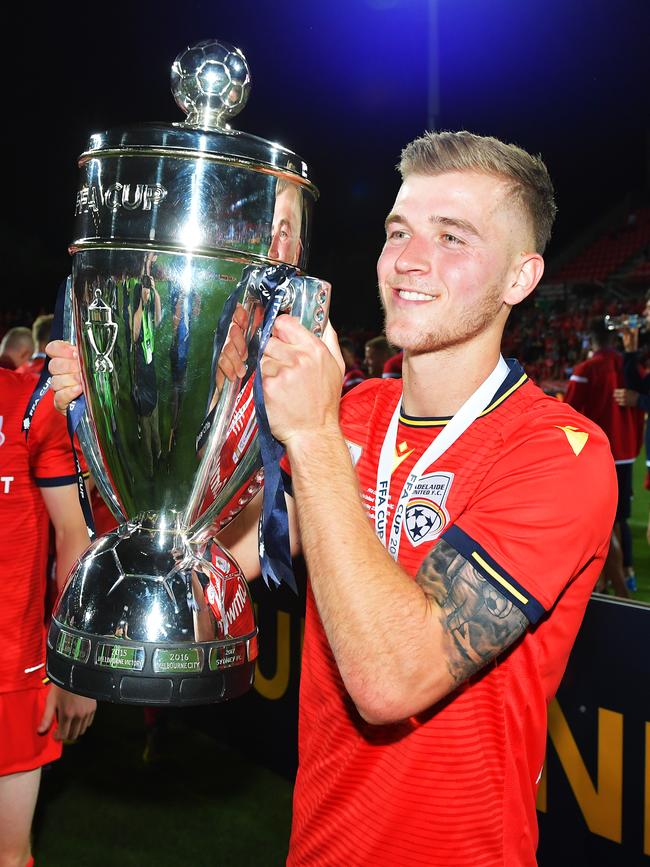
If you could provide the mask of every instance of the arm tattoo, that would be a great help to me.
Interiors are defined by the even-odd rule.
[[[493,586],[460,554],[445,541],[441,539],[421,564],[416,580],[434,608],[439,607],[439,618],[446,635],[447,664],[451,674],[458,685],[493,659],[524,632],[529,623],[523,612]]]

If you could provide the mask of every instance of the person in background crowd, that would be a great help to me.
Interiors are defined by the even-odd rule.
[[[643,415],[638,410],[620,405],[615,398],[616,391],[624,386],[622,354],[613,347],[615,332],[607,330],[603,317],[591,320],[589,331],[592,353],[590,358],[576,365],[570,378],[565,401],[599,425],[608,437],[616,466],[618,482],[618,497],[613,539],[604,573],[604,581],[611,581],[616,595],[628,598],[629,594],[625,579],[625,560],[631,565],[631,550],[628,522],[631,510],[633,464],[641,448],[643,425]]]
[[[17,326],[9,330],[5,335],[0,343],[0,368],[15,370],[28,362],[34,351],[34,342],[31,330],[25,327]]]
[[[385,363],[383,368],[382,377],[387,379],[392,378],[402,378],[403,351],[400,351],[388,359]]]
[[[366,379],[366,374],[362,371],[356,355],[354,345],[351,339],[343,337],[339,340],[339,344],[342,356],[345,363],[345,370],[342,387],[342,396],[354,387]]]
[[[382,377],[385,364],[394,353],[394,350],[383,335],[379,335],[367,341],[365,345],[365,351],[364,360],[368,377]]]
[[[22,429],[23,415],[35,385],[35,377],[8,370],[0,370],[0,571],[0,631],[2,646],[0,657],[0,864],[31,865],[30,832],[40,781],[42,766],[60,757],[62,740],[79,738],[91,723],[96,709],[96,701],[71,694],[48,683],[45,671],[45,588],[50,518],[55,530],[57,582],[60,590],[71,566],[90,543],[78,499],[77,480],[65,419],[54,410],[52,394],[48,392],[36,408],[27,439]]]
[[[623,364],[625,387],[616,389],[614,393],[615,400],[622,407],[633,407],[646,414],[650,414],[650,374],[641,374],[638,353],[639,329],[624,329],[620,332],[624,347]],[[647,421],[645,431],[646,475],[644,486],[646,490],[650,490],[650,421]],[[633,591],[637,589],[634,571],[633,567],[627,569],[628,573],[626,581],[628,588]],[[650,327],[650,290],[648,290],[644,311],[647,327]],[[650,520],[646,534],[650,537]]]
[[[34,345],[34,351],[30,359],[18,368],[20,372],[30,372],[40,376],[42,370],[46,359],[45,347],[50,340],[53,318],[55,317],[51,314],[43,314],[34,321],[31,332]]]

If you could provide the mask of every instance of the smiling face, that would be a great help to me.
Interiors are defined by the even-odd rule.
[[[533,247],[532,230],[521,207],[510,194],[508,183],[499,177],[471,172],[450,172],[437,175],[407,175],[386,223],[386,241],[377,265],[380,293],[386,320],[385,333],[389,342],[413,353],[429,352],[460,345],[490,331],[499,341],[511,304],[521,300],[521,292],[512,290],[520,276],[521,265]]]

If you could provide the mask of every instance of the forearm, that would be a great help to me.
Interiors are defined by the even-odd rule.
[[[56,528],[55,533],[56,561],[56,574],[57,588],[61,590],[70,571],[77,560],[83,553],[90,543],[89,537],[85,525],[75,521],[69,525],[63,524]]]
[[[362,505],[357,479],[343,438],[337,429],[294,440],[287,444],[303,549],[318,610],[346,688],[363,717],[374,723],[391,722],[422,710],[446,694],[454,685],[446,666],[442,649],[443,638],[439,608],[387,553],[375,534]]]

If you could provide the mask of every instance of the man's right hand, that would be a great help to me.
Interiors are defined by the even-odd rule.
[[[75,346],[63,340],[54,340],[47,344],[45,351],[50,358],[49,369],[51,376],[51,387],[54,393],[54,402],[56,409],[65,414],[69,404],[82,393],[82,383],[77,350]]]

